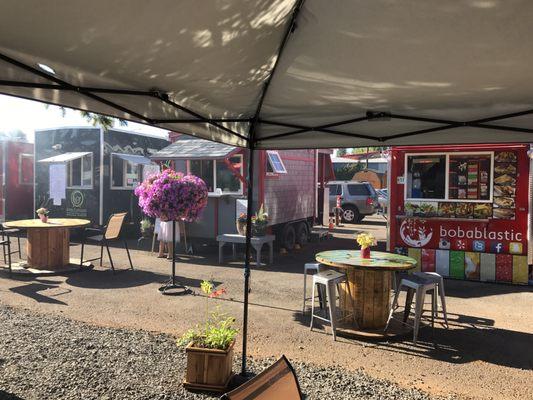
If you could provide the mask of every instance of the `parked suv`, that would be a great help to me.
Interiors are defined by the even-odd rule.
[[[330,210],[333,210],[336,206],[337,195],[341,195],[342,220],[347,223],[357,223],[362,221],[365,216],[371,215],[375,214],[378,208],[378,196],[374,188],[368,182],[342,181],[332,181],[328,183],[330,204]]]

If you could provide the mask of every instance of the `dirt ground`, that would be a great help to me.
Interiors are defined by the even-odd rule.
[[[373,376],[387,379],[409,387],[414,386],[435,394],[456,394],[464,398],[489,399],[533,399],[533,287],[445,280],[450,323],[449,331],[438,322],[433,335],[430,327],[421,329],[419,343],[414,347],[408,337],[384,342],[364,341],[341,337],[334,343],[328,329],[309,330],[309,312],[302,316],[303,263],[314,259],[314,254],[323,250],[355,247],[353,237],[355,230],[372,231],[383,244],[386,234],[384,221],[379,217],[374,217],[360,225],[337,228],[333,239],[307,245],[304,249],[285,255],[275,254],[274,265],[252,266],[252,290],[250,296],[249,332],[248,349],[250,354],[261,357],[284,354],[290,359],[337,366],[352,370],[362,369]],[[135,328],[178,335],[203,318],[206,298],[198,295],[176,297],[163,296],[156,290],[170,273],[170,263],[146,252],[147,242],[138,250],[131,242],[135,271],[126,271],[113,275],[108,268],[108,260],[104,259],[104,266],[63,276],[21,277],[8,278],[6,272],[0,273],[0,301],[9,305],[31,309],[43,313],[59,314],[73,319],[104,326]],[[197,246],[194,257],[181,255],[176,271],[181,280],[197,294],[202,279],[213,279],[219,286],[227,289],[226,300],[212,300],[240,320],[242,312],[243,284],[242,262],[230,262],[218,265],[216,246]],[[112,253],[117,266],[124,269],[128,262],[124,250],[113,248]],[[89,247],[89,257],[97,256],[99,252],[96,247]],[[79,246],[73,246],[72,256],[79,256]]]

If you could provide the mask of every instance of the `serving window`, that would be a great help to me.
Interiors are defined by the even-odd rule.
[[[220,189],[221,193],[228,194],[243,194],[243,184],[239,176],[243,175],[243,157],[240,153],[223,160],[189,160],[189,172],[201,178],[206,183],[209,193],[216,193],[216,189]]]
[[[477,153],[411,154],[406,156],[405,196],[406,200],[441,200],[463,202],[492,202],[492,184],[493,154],[489,152],[485,153]]]
[[[77,188],[88,189],[92,188],[93,180],[93,153],[89,153],[82,156],[68,161],[67,166],[68,188]]]

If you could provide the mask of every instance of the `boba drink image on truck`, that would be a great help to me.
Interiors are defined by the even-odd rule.
[[[409,255],[418,261],[418,268],[423,271],[433,271],[450,278],[519,284],[533,284],[531,236],[531,172],[532,164],[529,145],[517,144],[499,145],[469,145],[440,147],[436,146],[393,147],[391,152],[390,225],[390,250]]]

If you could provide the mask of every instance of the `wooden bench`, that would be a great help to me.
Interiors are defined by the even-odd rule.
[[[273,264],[273,243],[275,239],[275,235],[266,235],[264,236],[251,237],[251,244],[256,252],[256,261],[258,266],[262,265],[261,264],[261,251],[264,244],[268,244],[269,248],[269,264]],[[219,264],[223,263],[223,248],[226,243],[231,243],[232,245],[233,259],[236,260],[236,251],[235,244],[239,243],[244,244],[246,243],[246,237],[242,235],[236,234],[223,234],[217,236],[217,241],[219,244]]]

